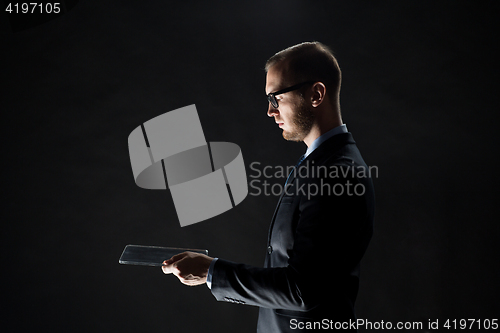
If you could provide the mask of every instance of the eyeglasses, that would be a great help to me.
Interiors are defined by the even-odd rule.
[[[267,98],[269,102],[274,108],[278,108],[279,106],[275,96],[288,92],[299,89],[301,87],[306,84],[310,84],[315,82],[317,81],[306,81],[281,90],[277,91],[273,93],[268,93]]]

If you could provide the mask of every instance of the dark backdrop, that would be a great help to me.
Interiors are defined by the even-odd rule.
[[[249,196],[234,209],[206,221],[181,229],[169,191],[143,190],[134,184],[128,153],[127,139],[130,132],[142,123],[165,112],[191,104],[197,106],[207,141],[228,141],[240,145],[249,175],[254,160],[266,165],[292,165],[305,150],[304,144],[286,142],[272,119],[266,115],[264,62],[277,51],[299,42],[317,40],[333,47],[343,71],[341,102],[344,121],[353,134],[367,163],[380,169],[376,185],[376,231],[362,264],[362,277],[357,306],[358,317],[374,321],[424,321],[429,319],[494,318],[499,315],[498,187],[498,35],[495,31],[499,6],[469,1],[276,1],[221,2],[209,1],[81,1],[65,14],[44,24],[13,33],[2,9],[1,26],[2,191],[4,207],[2,211],[2,325],[9,332],[255,332],[257,308],[217,302],[206,287],[186,287],[157,268],[118,265],[118,259],[125,244],[208,248],[211,255],[259,266],[263,264],[268,226],[277,200],[276,196]],[[324,284],[327,267],[310,269]]]

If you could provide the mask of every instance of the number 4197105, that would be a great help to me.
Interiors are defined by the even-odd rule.
[[[454,319],[452,320],[448,319],[443,326],[444,328],[449,329],[475,329],[473,328],[489,330],[490,329],[495,330],[499,328],[498,319],[482,319],[484,320],[478,319]]]
[[[60,3],[34,3],[14,3],[16,4],[9,3],[6,8],[5,11],[9,13],[45,13],[49,14],[54,12],[55,14],[60,13],[61,9],[60,7]]]

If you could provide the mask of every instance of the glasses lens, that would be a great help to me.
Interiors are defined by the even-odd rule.
[[[268,100],[274,108],[277,108],[278,106],[278,104],[274,96],[275,95],[269,94],[267,97]]]

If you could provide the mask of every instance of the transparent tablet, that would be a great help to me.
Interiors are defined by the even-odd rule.
[[[163,247],[153,246],[131,245],[126,245],[119,260],[120,264],[152,266],[162,266],[162,262],[177,254],[188,251],[200,253],[208,255],[208,250],[179,248]]]

